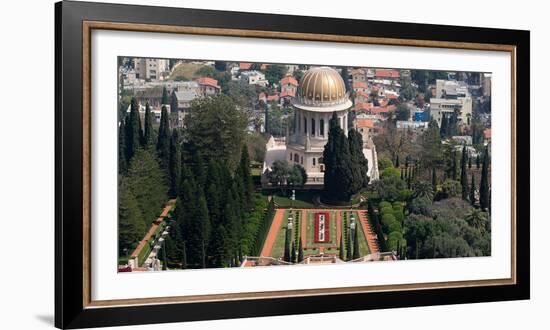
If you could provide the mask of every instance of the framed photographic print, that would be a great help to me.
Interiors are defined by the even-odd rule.
[[[529,31],[510,30],[109,4],[62,1],[56,5],[56,327],[69,328],[169,322],[524,299],[529,299]]]

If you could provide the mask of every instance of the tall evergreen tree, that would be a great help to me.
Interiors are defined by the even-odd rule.
[[[127,252],[132,250],[142,238],[146,231],[146,223],[141,210],[139,207],[138,201],[128,185],[128,179],[123,178],[120,183],[119,189],[118,212],[118,231],[119,255],[123,255],[124,249]]]
[[[147,228],[157,218],[167,198],[168,185],[164,171],[160,168],[157,156],[154,150],[139,148],[136,152],[129,165],[128,171],[126,176],[128,187],[134,194],[138,202],[138,205],[142,212],[146,226]]]
[[[473,172],[471,175],[471,181],[469,198],[471,205],[475,207],[476,203],[475,190],[476,190],[475,181],[475,175]]]
[[[169,150],[169,165],[168,169],[169,181],[169,193],[168,193],[171,198],[174,198],[178,195],[181,171],[180,165],[181,161],[179,135],[177,130],[173,130],[170,141]]]
[[[139,106],[136,99],[132,97],[131,104],[131,108],[129,116],[127,116],[126,131],[125,137],[126,145],[127,161],[131,160],[135,153],[141,146],[142,141],[143,137],[139,112]]]
[[[223,224],[219,224],[213,231],[209,246],[209,251],[208,253],[211,258],[210,266],[217,268],[223,267],[227,266],[227,262],[226,237],[226,232]]]
[[[434,195],[437,191],[437,178],[436,169],[434,166],[432,169],[432,185],[434,193]]]
[[[250,162],[247,145],[243,145],[241,153],[241,157],[240,162],[238,166],[235,179],[242,183],[242,195],[244,199],[243,203],[247,210],[252,206],[252,197],[254,188],[250,168]]]
[[[360,258],[361,256],[359,248],[359,238],[358,234],[359,230],[358,226],[357,226],[354,232],[355,232],[354,235],[353,254],[353,258],[354,260]]]
[[[298,260],[297,258],[298,263],[302,262],[304,259],[304,253],[302,243],[302,241],[300,237],[298,240],[299,241],[298,254]]]
[[[162,270],[166,270],[168,269],[167,265],[168,263],[166,251],[166,243],[167,242],[163,241],[162,250]]]
[[[168,92],[166,88],[166,86],[163,86],[162,96],[161,103],[163,105],[168,105],[170,104]]]
[[[451,178],[456,181],[457,179],[458,172],[457,169],[456,152],[453,150],[451,154]]]
[[[351,232],[349,228],[348,227],[348,232],[346,245],[346,261],[348,261],[352,260],[353,255],[352,248],[352,244],[351,239],[352,241]]]
[[[126,173],[127,169],[128,163],[126,148],[126,133],[125,120],[121,120],[120,122],[118,138],[118,170],[119,174],[121,174]]]
[[[489,156],[488,147],[485,148],[484,155],[482,165],[481,175],[480,190],[480,196],[479,201],[480,207],[482,211],[486,211],[490,209],[489,188],[489,175],[488,171],[489,163]]]
[[[400,167],[399,156],[397,153],[395,160],[395,167],[398,168]]]
[[[170,138],[169,115],[166,106],[162,106],[160,123],[156,147],[162,167],[168,173],[170,154]]]
[[[339,257],[342,261],[346,261],[345,253],[344,248],[344,244],[343,237],[342,233],[340,238],[339,253]]]
[[[285,233],[284,250],[283,260],[287,262],[289,262],[291,261],[290,250],[289,243],[290,245],[290,231],[289,229],[285,229]]]
[[[368,172],[368,161],[365,157],[363,151],[363,141],[362,136],[356,129],[351,129],[348,133],[351,163],[349,165],[351,169],[353,176],[351,191],[352,194],[359,192],[362,188],[367,186],[369,181]]]
[[[341,71],[340,73],[345,85],[346,91],[351,91],[351,87],[349,79],[349,75],[348,68],[344,66],[342,68],[341,66]]]
[[[154,120],[153,115],[151,111],[149,103],[146,103],[146,108],[144,118],[144,126],[143,141],[143,145],[146,146],[152,145],[154,143],[154,139],[153,120]]]
[[[464,200],[468,200],[469,196],[469,188],[467,170],[467,160],[468,154],[467,156],[466,146],[463,146],[462,152],[461,163],[461,175],[460,179],[462,190],[462,199]]]
[[[294,241],[292,243],[291,255],[291,259],[290,257],[292,263],[296,263],[297,261],[297,254],[296,245]]]
[[[352,193],[352,188],[353,174],[350,167],[351,159],[348,140],[339,125],[339,119],[335,112],[330,121],[328,136],[328,140],[324,148],[323,156],[325,165],[324,186],[325,197],[334,201],[348,201]]]

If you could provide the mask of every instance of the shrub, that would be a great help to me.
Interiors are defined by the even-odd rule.
[[[394,213],[393,208],[389,207],[385,207],[381,209],[380,212],[382,216],[386,214],[392,214]]]
[[[379,203],[379,208],[382,209],[386,207],[390,207],[390,208],[392,207],[391,203],[390,203],[386,201],[383,201]]]
[[[393,214],[389,213],[388,214],[384,214],[382,217],[382,225],[385,232],[389,232],[389,227],[392,223],[396,222],[395,216]]]
[[[390,233],[397,232],[402,232],[402,227],[400,222],[396,221],[394,221],[388,225],[388,230]]]

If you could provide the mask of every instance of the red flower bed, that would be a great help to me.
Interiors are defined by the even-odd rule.
[[[330,241],[330,229],[329,212],[321,212],[315,213],[314,230],[314,241],[317,243],[325,243]]]

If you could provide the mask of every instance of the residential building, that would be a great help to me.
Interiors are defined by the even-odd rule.
[[[169,60],[167,59],[136,58],[134,60],[134,66],[137,78],[141,79],[150,80],[161,80],[164,78],[164,74],[168,73],[169,69]]]
[[[241,79],[245,80],[249,85],[258,85],[263,87],[267,86],[269,82],[265,79],[265,75],[261,72],[259,71],[253,70],[251,71],[244,71],[240,73],[240,75]]]

